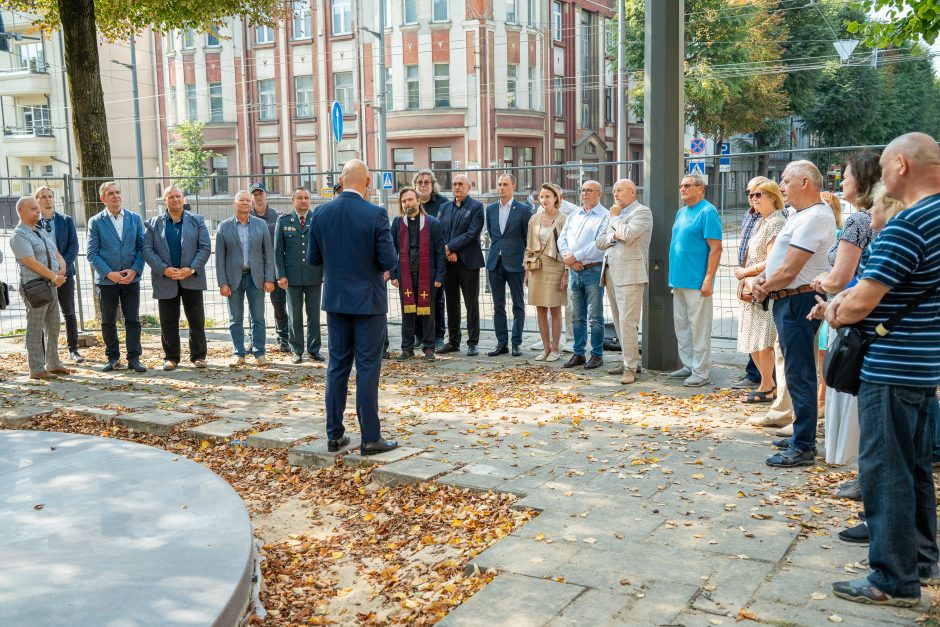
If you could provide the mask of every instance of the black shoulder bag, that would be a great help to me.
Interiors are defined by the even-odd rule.
[[[837,330],[837,336],[828,349],[823,366],[823,376],[827,385],[837,391],[857,396],[860,386],[860,376],[864,357],[871,343],[880,337],[886,337],[898,323],[920,305],[934,295],[939,286],[935,285],[913,300],[883,323],[877,326],[874,334],[869,335],[852,326],[843,327]]]
[[[51,287],[55,284],[44,278],[40,277],[26,282],[21,285],[24,297],[28,302],[31,307],[35,309],[49,304],[53,299],[53,293]],[[39,236],[43,243],[45,248],[46,258],[46,265],[51,271],[51,253],[45,238]]]

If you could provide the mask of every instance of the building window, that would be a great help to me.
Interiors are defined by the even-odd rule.
[[[210,83],[209,86],[210,112],[210,122],[222,122],[224,117],[222,86],[222,83]]]
[[[178,112],[177,89],[171,86],[169,89],[168,123],[172,126],[176,124],[179,118]]]
[[[355,100],[355,94],[353,76],[353,72],[339,72],[333,74],[334,84],[334,99],[340,103],[345,115],[354,113],[353,107]]]
[[[197,103],[196,86],[188,84],[185,86],[186,94],[186,106],[187,120],[192,121],[196,121],[198,116],[197,107]]]
[[[298,76],[294,78],[295,84],[295,118],[308,118],[313,116],[313,76]]]
[[[435,107],[450,107],[449,77],[449,64],[434,64],[434,81]]]
[[[513,109],[517,108],[517,76],[518,66],[514,64],[507,65],[507,107]]]
[[[581,55],[580,74],[582,78],[581,87],[581,101],[582,107],[580,124],[583,129],[595,129],[598,122],[598,93],[597,83],[588,79],[599,75],[599,70],[597,64],[598,53],[595,32],[595,14],[586,11],[582,11],[580,35]]]
[[[191,49],[195,47],[195,35],[193,29],[184,29],[182,36],[182,43],[181,45],[182,49]]]
[[[435,175],[442,189],[451,189],[452,174],[451,169],[453,168],[452,151],[452,147],[430,147],[430,168],[435,171]]]
[[[419,90],[418,65],[406,66],[406,88],[407,98],[406,107],[409,109],[417,109],[419,106]]]
[[[414,150],[410,148],[397,148],[393,150],[393,168],[395,171],[396,183],[396,187],[399,188],[409,185],[412,177],[411,173],[414,169]]]
[[[316,189],[316,153],[312,152],[302,152],[298,154],[298,171],[300,175],[298,181],[299,185],[305,187],[312,192]]]
[[[449,19],[448,10],[448,0],[433,0],[432,9],[432,21],[446,21]]]
[[[552,35],[554,40],[561,41],[563,33],[562,24],[562,7],[561,2],[556,0],[552,2]]]
[[[418,22],[417,11],[417,0],[403,0],[403,24],[414,24]]]
[[[517,0],[506,0],[506,22],[511,23],[516,23],[517,19],[517,14],[516,10]]]
[[[553,78],[554,114],[555,117],[560,117],[564,115],[564,92],[565,88],[564,83],[564,77],[557,76]]]
[[[262,172],[266,189],[269,194],[277,194],[279,177],[277,176],[279,167],[277,154],[262,154]]]
[[[256,44],[269,44],[274,43],[274,31],[272,27],[268,26],[259,26],[255,28]]]
[[[311,36],[311,30],[310,9],[308,0],[293,0],[292,5],[292,39],[296,40],[309,39]]]
[[[509,146],[504,146],[503,151],[503,166],[507,169],[512,169],[514,165],[513,156],[513,147]]]
[[[31,43],[18,46],[17,51],[19,58],[19,64],[20,68],[27,69],[33,72],[45,72],[47,69],[44,59],[44,55],[42,43]]]
[[[392,68],[386,67],[384,103],[387,112],[394,109],[393,100],[393,79]]]
[[[211,181],[211,193],[214,195],[229,195],[229,181],[228,176],[229,172],[228,165],[228,158],[225,156],[213,157],[210,161],[213,177]]]
[[[615,110],[616,110],[613,86],[607,85],[605,88],[605,118],[608,123],[611,123],[615,121]]]
[[[276,114],[275,93],[275,84],[274,79],[265,79],[257,81],[258,89],[258,102],[259,120],[264,121],[276,120],[277,116]]]
[[[615,20],[604,20],[605,36],[605,54],[611,55],[616,54],[617,40],[617,28]]]
[[[34,105],[32,106],[25,106],[22,108],[23,116],[23,124],[28,134],[39,136],[51,136],[52,134],[50,109],[48,105]]]
[[[555,158],[555,164],[563,164],[565,159],[564,154],[564,149],[557,148],[554,150]]]
[[[536,8],[537,0],[527,0],[527,22],[529,26],[535,26],[536,22]]]
[[[171,29],[166,32],[166,52],[170,53],[174,52],[176,44],[176,33],[175,29]]]
[[[218,31],[214,32],[206,32],[206,47],[220,47],[220,41],[217,35]]]
[[[536,109],[536,82],[535,78],[536,74],[536,68],[533,66],[528,66],[528,107],[531,111]]]
[[[351,0],[332,0],[332,33],[334,36],[339,35],[346,35],[351,33]]]
[[[392,4],[391,0],[382,0],[385,4],[385,23],[383,24],[384,28],[391,28],[392,22],[392,16],[391,12]]]
[[[519,148],[521,162],[520,165],[524,168],[519,172],[518,183],[521,189],[532,189],[533,186],[534,174],[532,167],[534,164],[534,148],[530,147]]]

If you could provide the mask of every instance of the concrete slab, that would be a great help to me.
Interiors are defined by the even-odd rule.
[[[236,432],[248,430],[252,428],[251,424],[244,421],[225,418],[190,428],[185,431],[185,436],[190,438],[199,440],[222,441],[227,440],[232,437]]]
[[[388,464],[400,461],[417,455],[425,450],[422,448],[399,446],[399,447],[385,453],[370,455],[362,455],[357,447],[344,457],[344,464],[351,466],[364,466]]]
[[[291,465],[316,468],[323,467],[328,467],[334,465],[340,457],[344,456],[354,448],[358,447],[358,443],[351,443],[337,452],[331,452],[327,451],[327,443],[321,441],[301,445],[293,447],[288,451],[288,461]]]
[[[625,593],[614,593],[609,591],[593,590],[589,589],[564,608],[561,614],[557,615],[547,623],[547,627],[582,627],[586,625],[616,625],[625,623],[620,615],[632,601]]]
[[[226,482],[200,465],[162,450],[113,439],[50,432],[0,431],[0,553],[0,625],[140,625],[155,624],[178,626],[236,624],[248,603],[253,566],[253,536],[249,517],[241,500]]]
[[[119,415],[119,411],[89,406],[76,405],[78,406],[69,406],[61,408],[65,411],[76,414],[80,416],[107,423],[111,423]]]
[[[53,408],[45,406],[31,406],[29,407],[17,407],[5,409],[0,412],[0,425],[9,429],[17,429],[23,427],[32,420],[45,417],[53,413]]]
[[[411,458],[387,464],[375,470],[372,478],[380,484],[388,486],[397,486],[430,481],[454,469],[454,465],[440,462],[420,457]]]
[[[540,627],[550,620],[584,591],[581,587],[559,582],[516,575],[500,575],[438,623],[442,627],[476,627],[480,625],[516,627]]]
[[[309,422],[303,422],[279,427],[248,436],[247,440],[248,446],[259,448],[289,448],[300,440],[315,436],[323,435],[324,431],[322,427]]]
[[[196,418],[194,414],[186,414],[161,410],[150,410],[150,411],[121,414],[115,418],[114,422],[121,424],[133,430],[167,437],[175,426]]]

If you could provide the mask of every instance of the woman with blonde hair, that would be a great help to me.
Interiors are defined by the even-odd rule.
[[[757,229],[749,242],[744,265],[735,269],[735,276],[740,282],[738,291],[741,307],[737,345],[738,351],[750,354],[760,373],[761,379],[759,386],[743,399],[747,403],[761,403],[774,401],[776,388],[773,377],[774,363],[774,344],[777,338],[771,303],[766,309],[760,304],[752,302],[750,296],[753,279],[764,271],[768,257],[778,234],[787,220],[783,213],[784,201],[778,185],[772,181],[766,180],[754,186],[749,193],[749,200],[754,200],[754,209],[762,215]]]
[[[538,326],[544,349],[542,354],[536,357],[535,361],[557,361],[560,355],[561,311],[567,300],[568,272],[557,246],[558,238],[565,224],[566,217],[560,210],[562,199],[561,189],[553,183],[544,183],[539,190],[538,199],[541,207],[531,218],[528,225],[527,241],[524,259],[525,283],[528,289],[528,304],[536,306]]]

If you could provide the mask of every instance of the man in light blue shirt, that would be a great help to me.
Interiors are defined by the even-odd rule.
[[[683,379],[683,386],[700,387],[709,383],[710,341],[713,316],[712,305],[713,286],[722,250],[722,225],[716,208],[704,199],[705,189],[704,179],[696,175],[683,177],[679,190],[684,206],[678,210],[673,228],[669,256],[669,285],[673,292],[674,325],[682,368],[669,374],[670,378]]]
[[[586,369],[597,368],[603,364],[604,320],[603,315],[603,300],[604,290],[601,280],[601,267],[605,252],[597,248],[596,241],[608,229],[609,211],[600,204],[602,187],[597,181],[587,180],[581,186],[582,207],[570,215],[559,237],[558,248],[569,271],[569,297],[573,313],[574,355],[562,366],[569,369],[583,364]],[[588,317],[590,321],[591,359],[585,359]]]

